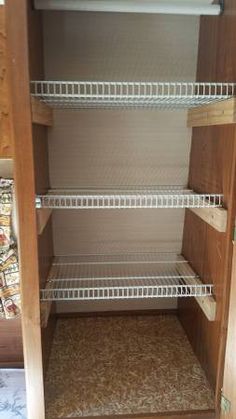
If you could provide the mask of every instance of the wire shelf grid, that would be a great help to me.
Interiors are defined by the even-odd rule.
[[[132,299],[143,298],[196,297],[210,296],[213,292],[213,285],[199,283],[198,276],[192,270],[188,263],[182,256],[173,255],[171,260],[171,253],[167,257],[160,254],[156,259],[154,255],[150,258],[140,257],[147,262],[136,265],[136,261],[141,255],[134,255],[125,259],[125,263],[122,263],[122,255],[116,256],[112,255],[108,256],[95,257],[93,262],[93,255],[87,255],[81,256],[63,257],[57,257],[53,263],[47,283],[46,288],[41,290],[41,301],[80,300]],[[190,284],[185,283],[185,279],[189,279],[196,280],[196,283]],[[182,265],[180,274],[177,267],[178,263]],[[85,260],[84,264],[81,260]]]
[[[36,198],[36,208],[43,208],[66,209],[122,209],[155,208],[193,208],[222,207],[223,194],[199,194],[195,193],[191,190],[175,187],[170,187],[148,188],[145,190],[139,190],[134,187],[133,189],[121,190],[82,190],[51,190],[45,195],[38,195]]]
[[[138,107],[179,108],[189,108],[233,97],[236,91],[236,83],[218,83],[170,82],[128,82],[74,81],[31,81],[31,92],[32,96],[37,98],[55,108],[68,108],[72,109],[89,108]]]

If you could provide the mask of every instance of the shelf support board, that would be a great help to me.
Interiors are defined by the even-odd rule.
[[[187,125],[188,127],[192,127],[211,126],[225,124],[232,124],[236,123],[236,99],[235,97],[227,99],[196,107],[188,110]]]
[[[53,301],[51,300],[47,300],[49,301],[41,301],[40,306],[40,316],[41,328],[46,328],[48,324],[48,319],[49,321],[50,314],[52,307]],[[47,289],[51,289],[53,287],[53,283],[47,280],[45,288]],[[54,267],[51,267],[51,271],[53,268]],[[49,274],[49,279],[50,277],[50,272]]]
[[[37,229],[38,235],[41,235],[43,232],[50,218],[52,213],[52,209],[44,208],[39,208],[41,209],[37,209]]]
[[[53,111],[49,106],[37,99],[33,97],[31,97],[31,102],[32,118],[32,122],[36,124],[48,126],[52,126],[53,124]]]
[[[206,296],[202,297],[200,296],[198,297],[193,297],[197,300],[196,301],[205,315],[209,321],[214,321],[216,318],[216,302],[213,296]],[[193,279],[194,278],[187,278],[183,276],[185,276],[185,272],[183,268],[183,266],[184,265],[176,263],[176,268],[178,272],[184,279],[183,279],[187,286],[188,285],[202,285],[202,281],[201,280],[197,278]],[[194,276],[194,273],[189,264],[189,268],[192,272]]]
[[[40,316],[41,324],[41,328],[46,328],[48,323],[49,318],[52,306],[52,301],[44,301],[42,302],[41,303],[41,311]]]
[[[215,229],[220,232],[226,232],[227,226],[227,210],[223,208],[205,207],[207,208],[190,208],[191,211]]]

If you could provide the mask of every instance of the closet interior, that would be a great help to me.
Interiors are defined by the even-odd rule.
[[[198,16],[169,15],[138,13],[115,13],[50,11],[29,11],[29,43],[30,89],[32,105],[35,188],[35,206],[37,213],[42,339],[44,362],[46,414],[48,418],[144,415],[167,416],[175,413],[177,418],[192,413],[192,417],[213,418],[220,401],[221,360],[223,348],[222,323],[225,308],[222,299],[226,293],[230,260],[229,249],[235,148],[232,136],[226,134],[233,130],[235,84],[223,75],[218,77],[205,63],[202,51],[206,26]]]

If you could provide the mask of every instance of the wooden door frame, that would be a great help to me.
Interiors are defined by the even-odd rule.
[[[222,393],[225,398],[230,402],[230,410],[225,412],[224,412],[222,408],[220,418],[223,419],[234,419],[236,416],[236,355],[235,357],[236,351],[236,290],[236,241],[233,241],[233,256],[232,267],[231,284],[231,288],[229,310],[228,329],[226,345],[225,364]]]
[[[25,370],[28,419],[45,419],[42,349],[41,340],[39,279],[37,231],[35,200],[35,183],[33,153],[33,144],[32,121],[30,97],[29,53],[28,46],[28,23],[27,19],[28,5],[27,0],[6,0],[6,16],[7,46],[10,86],[11,109],[13,128],[13,142],[15,161],[14,168],[19,234],[18,239],[21,282],[22,322],[22,330]]]

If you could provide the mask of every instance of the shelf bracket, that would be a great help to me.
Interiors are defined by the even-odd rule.
[[[206,296],[202,297],[201,296],[197,297],[194,297],[196,300],[201,309],[202,310],[209,321],[214,321],[216,318],[216,302],[213,296]],[[202,281],[200,279],[196,278],[186,278],[186,277],[182,280],[188,285],[202,285]],[[185,272],[183,268],[183,266],[184,265],[176,263],[176,268],[179,274],[184,277]],[[192,273],[194,277],[194,272],[189,265],[189,269],[193,272]]]
[[[41,235],[43,232],[50,218],[52,213],[52,209],[44,208],[40,208],[42,209],[37,209],[37,229],[38,235]]]
[[[188,110],[187,125],[189,127],[196,127],[211,126],[225,124],[232,124],[236,123],[236,99],[234,96],[233,98],[222,100],[217,102],[213,102],[209,104],[196,107]]]
[[[33,97],[31,97],[31,101],[32,119],[32,123],[39,124],[39,125],[52,126],[53,124],[53,111],[48,105],[37,99]]]
[[[227,226],[227,210],[223,208],[205,207],[207,208],[190,208],[191,211],[215,229],[220,232],[226,232]]]

